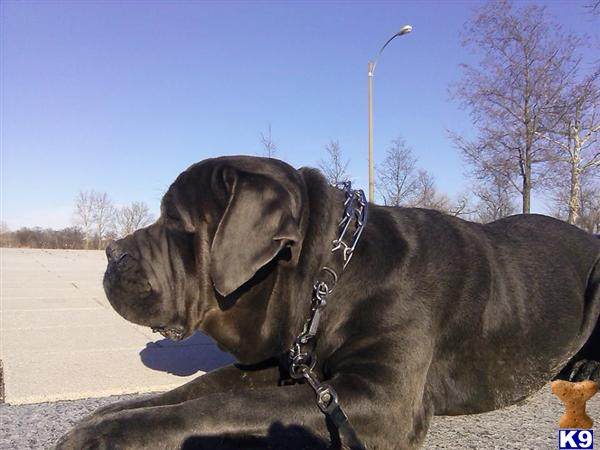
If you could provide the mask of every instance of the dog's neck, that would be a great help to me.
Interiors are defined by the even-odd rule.
[[[317,171],[313,169],[301,168],[300,172],[306,184],[308,201],[306,211],[307,217],[304,242],[298,266],[295,271],[304,279],[310,278],[308,292],[312,287],[312,282],[322,267],[329,264],[335,259],[341,259],[336,255],[332,255],[332,242],[337,237],[339,220],[341,220],[344,210],[345,195],[342,191],[329,185],[325,178]],[[311,300],[309,296],[307,301]]]
[[[299,170],[305,183],[307,198],[305,212],[305,222],[304,237],[301,254],[297,266],[292,268],[278,267],[277,283],[273,292],[275,297],[286,295],[289,299],[287,316],[277,321],[287,328],[279,330],[280,336],[285,336],[282,342],[286,347],[282,350],[287,350],[301,330],[310,310],[313,284],[323,266],[335,267],[341,274],[342,266],[341,256],[332,254],[332,242],[337,237],[338,225],[344,210],[345,196],[343,192],[329,185],[326,179],[315,169],[303,168]],[[272,302],[278,302],[277,298],[272,298]]]

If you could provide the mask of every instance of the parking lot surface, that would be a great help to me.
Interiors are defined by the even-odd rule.
[[[22,404],[169,390],[205,372],[230,362],[231,358],[220,351],[208,337],[198,333],[186,341],[174,343],[164,339],[147,328],[131,324],[117,314],[107,301],[102,286],[102,277],[107,264],[103,251],[22,249],[2,248],[0,254],[0,359],[3,365],[4,401],[10,404]]]

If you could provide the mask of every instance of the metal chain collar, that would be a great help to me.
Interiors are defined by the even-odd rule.
[[[339,406],[336,393],[329,385],[320,382],[313,371],[316,364],[316,356],[311,348],[307,348],[311,342],[316,336],[322,312],[327,303],[327,297],[332,291],[338,279],[338,274],[331,268],[323,266],[318,275],[328,274],[332,281],[328,284],[319,275],[313,286],[310,315],[289,352],[290,364],[289,369],[291,377],[295,379],[305,378],[317,395],[317,404],[324,413],[329,415],[337,408],[347,422],[347,418]],[[332,254],[341,250],[343,259],[343,271],[349,263],[366,224],[368,207],[364,192],[360,190],[353,190],[349,181],[336,185],[345,192],[344,213],[338,225],[338,237],[332,241]],[[355,229],[347,243],[346,241],[349,227],[351,223],[355,223]]]

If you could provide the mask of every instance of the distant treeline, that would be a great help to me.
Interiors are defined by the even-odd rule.
[[[61,230],[45,229],[40,227],[30,228],[24,227],[14,231],[3,230],[0,234],[0,247],[36,248],[67,249],[75,249],[98,248],[98,242],[91,243],[85,240],[85,236],[81,229],[77,227],[69,227]]]
[[[110,241],[121,238],[132,233],[137,229],[145,226],[152,222],[153,216],[144,202],[135,202],[119,207],[115,206],[107,193],[98,192],[93,191],[80,191],[75,200],[73,216],[74,226],[57,230],[39,227],[23,227],[15,231],[10,231],[6,222],[0,222],[0,247],[67,249],[104,249]]]

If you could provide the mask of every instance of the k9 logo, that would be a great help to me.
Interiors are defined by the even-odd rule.
[[[558,434],[559,442],[559,449],[594,449],[593,440],[593,430],[565,429],[560,429]]]

